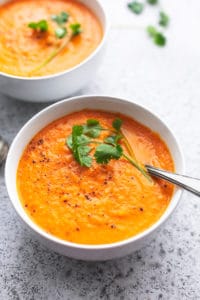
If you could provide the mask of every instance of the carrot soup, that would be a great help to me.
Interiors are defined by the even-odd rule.
[[[9,74],[26,77],[41,76],[49,75],[65,71],[79,64],[84,60],[95,50],[102,40],[103,31],[99,20],[90,9],[80,2],[72,0],[12,0],[0,6],[0,71]]]
[[[21,202],[26,212],[33,221],[46,232],[63,240],[81,244],[89,244],[94,245],[111,243],[121,241],[139,234],[154,224],[162,216],[168,205],[173,193],[173,186],[160,179],[151,178],[147,173],[144,166],[147,163],[170,171],[174,171],[174,164],[170,153],[165,143],[158,134],[133,119],[121,114],[99,111],[83,110],[68,115],[51,123],[35,135],[23,152],[17,171],[17,188]]]

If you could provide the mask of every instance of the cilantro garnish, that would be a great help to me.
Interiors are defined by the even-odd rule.
[[[137,1],[133,1],[129,3],[128,2],[128,7],[133,13],[137,14],[141,14],[144,8],[144,7],[143,3],[141,3]]]
[[[67,22],[69,18],[69,14],[65,12],[61,12],[61,13],[57,15],[53,15],[52,14],[51,19],[57,23],[58,25],[62,25]]]
[[[116,131],[120,131],[122,124],[122,120],[119,118],[117,118],[113,121],[112,126]]]
[[[87,167],[91,167],[93,159],[94,158],[98,164],[107,164],[113,159],[119,160],[123,156],[127,160],[143,174],[147,179],[151,180],[145,169],[135,160],[132,149],[128,141],[123,133],[121,129],[122,125],[122,121],[120,118],[116,118],[112,123],[112,129],[102,127],[98,120],[92,119],[87,119],[86,124],[80,125],[74,125],[72,128],[72,134],[66,139],[66,143],[68,147],[72,152],[75,159],[81,166]],[[108,135],[103,142],[99,141],[98,139],[102,131],[108,131],[113,135]],[[130,155],[129,157],[124,151],[121,144],[118,143],[122,140],[123,141]],[[95,149],[93,157],[89,154],[93,148],[90,145],[98,144]]]
[[[100,126],[99,121],[92,119],[88,119],[86,125],[83,125],[83,130],[84,134],[86,134],[91,137],[95,138],[99,137],[102,127]]]
[[[117,144],[118,142],[122,137],[122,135],[118,134],[110,136],[109,136],[106,138],[104,140],[105,143],[113,145]]]
[[[74,36],[75,36],[81,33],[82,31],[81,24],[79,23],[73,23],[75,24],[70,24],[70,27],[72,31],[73,35]]]
[[[163,47],[161,46],[165,46],[166,42],[166,38],[162,33],[157,31],[157,29],[153,26],[148,26],[147,29],[147,31],[149,35],[153,40],[153,42],[157,45]]]
[[[75,159],[81,166],[90,167],[92,163],[92,158],[89,154],[92,148],[87,145],[90,143],[90,138],[83,134],[83,127],[80,125],[74,125],[72,131],[72,135],[69,136],[66,142],[68,146],[73,153],[73,155]]]
[[[59,28],[56,28],[55,32],[56,38],[57,36],[60,40],[61,39],[66,36],[67,33],[67,29],[64,27],[58,27]]]
[[[159,24],[160,26],[167,27],[169,23],[169,16],[165,13],[162,11],[160,13],[160,17]]]
[[[46,32],[48,29],[48,24],[46,20],[41,20],[38,22],[30,22],[28,25],[28,27],[34,30],[38,30],[42,32]]]
[[[108,164],[111,159],[118,159],[122,156],[123,152],[122,146],[118,144],[116,145],[110,145],[103,143],[98,146],[97,147],[94,156],[98,164]]]

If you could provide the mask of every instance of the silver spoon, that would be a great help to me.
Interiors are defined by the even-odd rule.
[[[7,156],[8,151],[9,147],[8,143],[0,136],[0,165],[3,163]]]
[[[200,179],[198,179],[183,175],[181,175],[167,171],[159,169],[149,165],[146,165],[146,168],[149,173],[150,174],[168,181],[179,186],[192,193],[200,197]]]

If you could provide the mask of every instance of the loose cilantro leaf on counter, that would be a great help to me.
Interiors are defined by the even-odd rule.
[[[143,3],[141,3],[137,1],[133,1],[129,3],[128,2],[128,7],[133,13],[137,14],[141,14],[144,8],[144,7]]]
[[[48,24],[46,20],[41,20],[38,22],[30,22],[28,25],[28,27],[34,30],[38,30],[42,32],[46,32],[48,29]]]
[[[160,13],[160,17],[159,24],[160,26],[167,27],[169,23],[169,16],[165,13],[162,11]]]
[[[157,0],[147,0],[148,3],[152,5],[158,4],[159,1]]]
[[[151,38],[152,38],[154,43],[157,45],[163,47],[161,46],[165,46],[166,42],[166,38],[162,33],[157,31],[157,29],[153,26],[148,26],[147,28],[147,32]]]

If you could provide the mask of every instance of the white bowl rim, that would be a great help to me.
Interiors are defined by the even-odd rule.
[[[70,98],[64,99],[49,106],[43,109],[32,117],[20,130],[14,139],[10,147],[6,162],[5,169],[5,181],[9,197],[14,207],[18,214],[28,227],[30,228],[40,236],[57,244],[73,249],[85,250],[89,250],[93,251],[98,250],[114,249],[126,246],[132,243],[140,240],[146,237],[160,227],[171,215],[175,209],[179,202],[182,194],[183,190],[179,188],[175,191],[172,197],[168,206],[160,218],[151,226],[145,230],[138,234],[134,236],[124,240],[112,243],[104,244],[99,244],[95,245],[91,244],[83,244],[75,243],[63,240],[53,235],[46,233],[43,229],[33,222],[23,208],[23,213],[23,214],[19,210],[15,202],[12,198],[11,194],[8,188],[9,177],[8,162],[10,158],[10,154],[15,146],[16,141],[17,143],[18,138],[21,134],[30,124],[35,122],[39,116],[40,116],[55,108],[57,106],[62,105],[67,102],[78,100],[98,98],[110,100],[115,100],[127,103],[131,105],[132,104],[142,110],[153,115],[155,119],[162,123],[169,132],[173,139],[175,140],[177,148],[180,154],[180,160],[182,168],[181,172],[184,174],[185,170],[185,163],[183,154],[179,143],[173,132],[160,117],[149,109],[144,106],[132,101],[122,98],[111,96],[102,95],[97,95],[89,95],[75,96]],[[24,214],[27,218],[27,215],[30,222],[31,223],[27,223],[23,216]],[[22,208],[19,196],[16,192],[16,197]]]
[[[98,46],[97,47],[91,54],[78,64],[71,68],[64,71],[59,72],[54,74],[41,76],[35,76],[31,77],[23,76],[19,76],[10,74],[0,71],[0,75],[11,79],[15,79],[23,81],[35,81],[46,80],[58,77],[63,75],[67,75],[67,74],[80,68],[86,63],[94,57],[101,49],[104,45],[107,38],[110,25],[109,26],[108,16],[106,10],[104,6],[99,0],[95,0],[99,6],[103,13],[105,21],[103,32],[103,36]],[[102,23],[100,19],[98,18],[101,24],[102,26]],[[93,11],[90,7],[89,9],[93,12]],[[79,0],[75,0],[78,2],[79,2]],[[86,5],[85,5],[86,7],[88,6]]]

